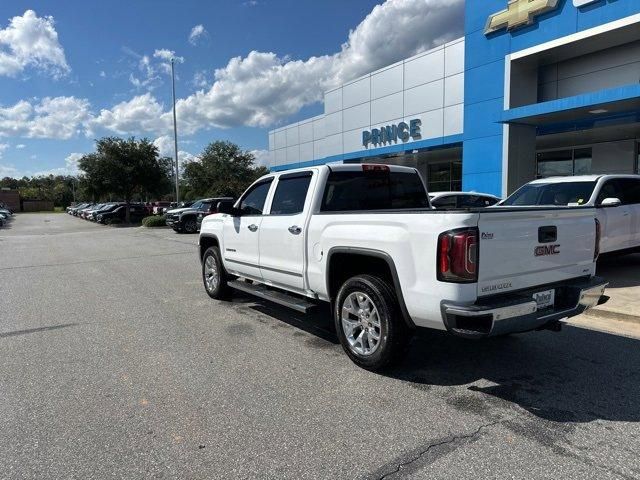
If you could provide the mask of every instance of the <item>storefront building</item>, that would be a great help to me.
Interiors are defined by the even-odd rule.
[[[640,0],[467,0],[464,37],[371,73],[324,94],[324,114],[269,132],[270,167],[273,171],[334,162],[379,162],[415,166],[423,176],[431,191],[460,190],[484,192],[504,196],[532,179],[550,176],[596,173],[640,173]]]

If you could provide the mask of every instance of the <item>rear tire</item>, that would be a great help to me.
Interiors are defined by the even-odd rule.
[[[360,275],[348,279],[339,290],[335,303],[334,318],[336,332],[343,348],[352,361],[362,368],[373,371],[378,371],[390,367],[399,361],[406,351],[411,334],[402,316],[396,294],[392,287],[381,278],[369,275]]]
[[[230,289],[227,284],[227,275],[222,264],[220,252],[218,247],[214,246],[207,249],[204,254],[202,261],[202,274],[205,290],[210,297],[219,300],[228,299],[230,296]]]

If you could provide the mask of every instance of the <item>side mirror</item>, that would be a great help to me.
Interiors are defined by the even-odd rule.
[[[217,212],[220,213],[227,214],[233,216],[239,216],[239,212],[231,203],[227,202],[218,202],[217,207]]]
[[[599,206],[602,207],[617,207],[621,205],[622,203],[620,199],[618,198],[606,198],[601,202]]]

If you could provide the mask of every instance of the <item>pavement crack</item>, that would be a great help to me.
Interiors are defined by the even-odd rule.
[[[480,425],[472,433],[450,436],[442,440],[436,441],[427,445],[418,451],[414,451],[412,455],[400,462],[393,462],[395,466],[388,464],[379,469],[378,472],[385,471],[385,473],[371,477],[378,480],[382,480],[398,473],[403,469],[409,468],[424,457],[434,449],[445,446],[454,444],[460,442],[468,442],[479,436],[484,429],[494,426],[506,420],[502,419]],[[394,468],[389,472],[388,468]],[[433,461],[440,457],[438,455]],[[444,454],[448,453],[447,450]]]

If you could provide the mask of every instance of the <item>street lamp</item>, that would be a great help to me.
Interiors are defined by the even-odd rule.
[[[174,142],[175,168],[175,193],[176,191],[175,199],[177,205],[179,201],[179,174],[178,151],[177,131],[176,108],[175,81],[174,68],[174,63],[175,59],[172,57],[170,61],[171,65],[172,87],[173,109]]]

